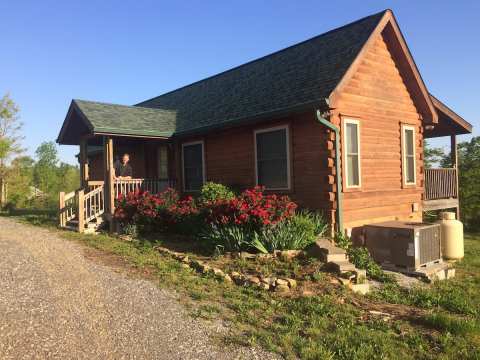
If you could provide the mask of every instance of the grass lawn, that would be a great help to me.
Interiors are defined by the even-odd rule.
[[[356,295],[341,287],[330,284],[327,276],[313,276],[313,281],[324,282],[322,295],[305,297],[277,294],[220,282],[209,276],[204,276],[182,267],[179,262],[154,250],[151,242],[128,242],[106,235],[84,235],[70,232],[58,231],[60,235],[66,239],[84,244],[98,255],[93,258],[115,260],[135,274],[149,278],[161,287],[174,289],[194,316],[210,320],[218,318],[229,320],[232,325],[232,335],[222,341],[244,344],[256,344],[281,354],[287,358],[322,359],[480,359],[480,235],[467,235],[465,241],[465,259],[456,266],[457,276],[453,279],[435,283],[425,287],[406,290],[395,284],[389,284],[365,297]],[[23,221],[54,228],[48,217],[36,216],[22,216]]]

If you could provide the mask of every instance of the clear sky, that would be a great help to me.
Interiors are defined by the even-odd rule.
[[[480,135],[480,112],[478,108],[480,91],[480,1],[471,0],[441,1],[373,1],[367,0],[337,1],[286,1],[276,0],[208,1],[84,0],[80,1],[58,0],[0,0],[0,95],[8,91],[21,108],[21,117],[25,124],[25,145],[31,155],[42,141],[55,140],[72,98],[102,101],[130,105],[259,57],[384,9],[391,8],[394,12],[417,64],[429,90],[475,126],[474,134]],[[74,164],[77,147],[60,146],[61,159]],[[466,140],[469,136],[462,136],[459,140]]]

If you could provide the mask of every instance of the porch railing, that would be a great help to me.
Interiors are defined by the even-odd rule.
[[[140,191],[147,191],[154,194],[161,192],[165,190],[169,187],[175,187],[175,181],[170,179],[116,179],[114,185],[114,194],[116,199],[120,194],[124,195],[131,192]]]
[[[457,193],[458,186],[457,185],[457,168],[437,168],[435,169],[425,169],[424,186],[424,200],[433,200],[442,199],[457,198],[458,194]]]
[[[100,185],[93,190],[89,192],[84,195],[84,208],[85,222],[87,223],[99,216],[103,214],[105,210],[104,195],[104,186]]]
[[[75,191],[69,193],[61,192],[59,195],[59,221],[61,227],[65,227],[68,221],[73,220],[77,216],[78,198]]]
[[[59,195],[59,222],[61,227],[75,226],[79,232],[83,232],[88,223],[104,214],[106,209],[105,198],[105,187],[103,181],[89,181],[84,189],[80,189],[76,191],[68,193],[61,192]],[[138,191],[147,191],[153,193],[158,193],[170,187],[175,187],[175,180],[161,179],[119,179],[114,181],[114,195],[116,199],[121,194]]]

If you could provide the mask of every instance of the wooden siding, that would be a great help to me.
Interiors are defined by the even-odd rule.
[[[273,121],[266,121],[258,124],[214,132],[201,137],[195,137],[183,139],[177,144],[176,149],[180,151],[181,143],[203,139],[205,144],[205,156],[206,180],[222,183],[240,189],[255,186],[255,174],[254,131],[280,125],[288,125],[290,136],[291,182],[291,191],[277,191],[276,193],[289,195],[292,199],[298,202],[300,206],[324,211],[331,221],[332,204],[329,200],[329,194],[332,190],[333,185],[329,184],[331,171],[328,162],[328,158],[331,154],[331,150],[328,150],[328,136],[325,128],[316,121],[314,111]],[[181,179],[181,166],[178,165],[177,177]],[[176,163],[180,165],[180,159]]]
[[[419,113],[407,87],[409,86],[399,73],[400,64],[393,58],[383,35],[379,35],[374,44],[365,55],[352,79],[347,83],[338,100],[336,115],[333,121],[340,125],[343,118],[352,118],[360,120],[361,172],[361,189],[344,190],[344,227],[351,228],[374,222],[397,219],[402,220],[421,220],[421,212],[423,176],[422,172],[423,164],[422,127]],[[416,130],[415,138],[416,164],[416,186],[404,186],[402,179],[402,161],[401,124],[413,125]],[[418,210],[413,212],[414,204],[418,205]]]

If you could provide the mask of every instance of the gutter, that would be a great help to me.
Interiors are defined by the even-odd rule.
[[[327,113],[317,110],[316,115],[318,122],[326,127],[335,133],[335,155],[336,177],[337,206],[336,213],[337,231],[343,233],[343,204],[342,183],[340,163],[340,148],[339,133],[340,131],[338,127],[334,125],[328,120],[324,117]],[[324,99],[329,111],[329,103],[328,99]]]

